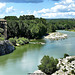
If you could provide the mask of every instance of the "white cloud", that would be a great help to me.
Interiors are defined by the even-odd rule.
[[[38,11],[38,13],[46,13],[50,11],[50,9],[47,9],[43,8],[43,9]]]
[[[47,9],[43,8],[43,9],[38,11],[34,11],[33,13],[35,16],[38,15],[41,17],[48,18],[75,18],[75,1],[73,0],[62,0],[61,2],[57,3],[55,3],[55,6],[49,9]]]
[[[16,8],[15,10],[13,6],[9,7],[6,7],[6,3],[0,3],[0,17],[3,18],[4,16],[13,15],[11,16],[16,15],[16,11],[15,13]]]
[[[43,9],[36,11],[36,10],[32,12],[31,10],[27,10],[27,13],[26,13],[23,11],[20,12],[20,14],[24,14],[25,13],[27,15],[35,15],[37,17],[52,18],[75,18],[75,0],[60,0],[60,2],[59,3],[55,3],[55,6],[51,8],[46,8],[48,9],[44,8]],[[0,3],[0,17],[4,15],[5,16],[6,15],[15,15],[16,14],[15,11],[16,11],[13,6],[9,7],[6,7],[6,3]],[[13,14],[11,14],[11,13],[12,13]]]
[[[14,7],[12,5],[11,7],[7,7],[6,9],[6,13],[11,13],[15,11]]]
[[[0,3],[0,18],[4,16],[4,13],[3,15],[4,12],[4,8],[5,10],[6,3]]]
[[[66,0],[66,3],[70,3],[74,1],[71,0]]]
[[[42,17],[47,18],[73,18],[71,17],[75,16],[75,12],[59,12],[57,13],[50,13],[42,14]]]
[[[22,14],[25,12],[23,11],[19,12]]]
[[[0,9],[1,9],[6,6],[6,3],[0,3]]]

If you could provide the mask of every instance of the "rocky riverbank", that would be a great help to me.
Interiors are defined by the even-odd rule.
[[[68,56],[68,57],[61,59],[59,59],[59,64],[58,62],[57,66],[59,70],[52,74],[53,75],[75,75],[75,56]]]
[[[50,33],[49,35],[44,37],[44,38],[54,40],[58,40],[67,38],[67,34],[60,33],[58,32],[53,32],[55,33]]]
[[[59,69],[54,73],[50,75],[75,75],[75,56],[67,56],[66,58],[58,59],[59,61],[57,65],[57,69]],[[45,73],[40,70],[38,70],[33,73],[34,75],[34,73],[40,75],[40,74],[43,75],[47,75]],[[31,73],[31,75],[32,75],[32,74]]]
[[[5,41],[0,41],[0,56],[3,55],[8,54],[14,51],[15,48],[14,47],[8,40],[3,40]]]

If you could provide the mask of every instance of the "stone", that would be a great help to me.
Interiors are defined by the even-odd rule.
[[[0,41],[0,56],[3,55],[8,54],[14,51],[15,47],[7,40],[3,40],[5,41]]]
[[[61,59],[59,59],[59,64],[58,62],[57,67],[60,67],[57,69],[59,70],[52,74],[53,75],[66,75],[70,74],[71,75],[75,75],[75,56],[68,56],[68,57]],[[74,72],[74,74],[70,72],[73,70]],[[72,61],[70,63],[69,60],[70,60]],[[74,59],[72,60],[70,59]],[[63,64],[63,65],[62,66],[62,64]]]

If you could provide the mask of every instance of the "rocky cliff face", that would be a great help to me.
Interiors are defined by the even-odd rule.
[[[51,75],[75,75],[75,56],[70,56],[62,59],[59,59],[59,64],[58,62],[57,67],[60,69]]]
[[[0,56],[3,55],[8,54],[14,51],[15,48],[14,47],[8,40],[3,40],[5,41],[0,41]]]

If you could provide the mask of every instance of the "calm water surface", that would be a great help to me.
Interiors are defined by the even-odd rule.
[[[38,44],[29,44],[19,47],[17,47],[15,51],[12,53],[7,55],[1,56],[0,57],[0,75],[27,75],[27,73],[32,73],[39,68],[37,67],[40,63],[40,61],[44,55],[54,56],[52,57],[56,58],[60,58],[63,57],[64,53],[68,53],[70,55],[75,55],[75,32],[63,31],[60,30],[59,32],[65,33],[68,34],[68,39],[56,41],[51,41],[46,39],[44,40],[39,40],[36,42],[42,41],[40,42],[45,42],[45,43],[44,45]]]

